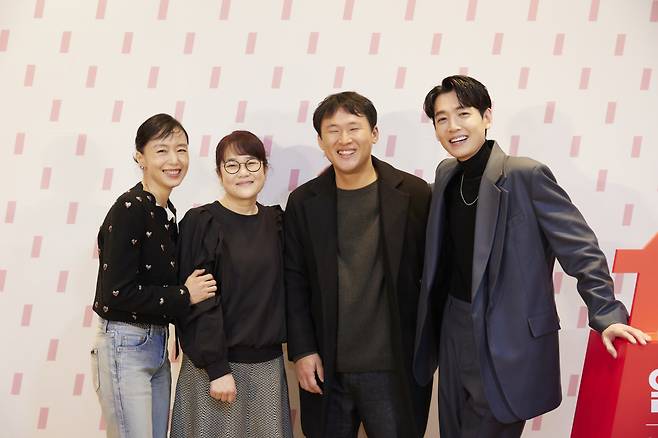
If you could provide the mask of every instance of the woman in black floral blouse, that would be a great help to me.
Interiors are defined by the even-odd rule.
[[[168,323],[188,312],[189,306],[214,296],[217,288],[212,275],[196,269],[187,279],[184,285],[177,284],[176,242],[178,233],[174,205],[168,200],[172,189],[181,183],[188,169],[188,135],[180,123],[167,114],[158,114],[145,121],[137,130],[135,159],[143,173],[143,180],[120,196],[110,209],[98,233],[99,271],[93,309],[100,317],[95,343],[91,353],[94,382],[106,423],[108,437],[165,438],[167,433],[171,380],[170,365],[167,352]]]

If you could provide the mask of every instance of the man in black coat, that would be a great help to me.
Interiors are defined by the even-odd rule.
[[[316,109],[313,119],[319,145],[332,165],[316,178],[299,187],[289,196],[285,216],[285,275],[287,295],[288,351],[299,379],[302,429],[307,437],[355,437],[362,421],[369,438],[422,437],[425,430],[432,385],[419,386],[411,375],[418,299],[423,260],[426,223],[431,195],[428,185],[421,179],[397,169],[371,156],[372,146],[378,139],[377,114],[372,102],[353,91],[329,95]]]

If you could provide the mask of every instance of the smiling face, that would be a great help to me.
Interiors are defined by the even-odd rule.
[[[143,168],[145,186],[154,192],[165,193],[170,193],[172,189],[180,184],[184,178],[187,172],[189,164],[188,148],[187,137],[184,132],[179,129],[174,129],[169,136],[159,139],[155,138],[148,141],[144,146],[142,151],[137,151],[135,157],[141,168]]]
[[[371,158],[372,146],[378,139],[378,127],[371,129],[368,119],[364,116],[354,115],[340,108],[334,114],[323,119],[321,123],[321,133],[318,137],[318,143],[327,158],[332,164],[336,173],[337,179],[343,177],[351,178],[370,174],[373,170]]]
[[[242,154],[238,154],[233,146],[229,146],[226,150],[221,165],[219,166],[218,173],[225,191],[225,196],[228,201],[233,204],[241,204],[247,201],[255,204],[258,195],[263,188],[266,177],[266,168],[260,160],[254,156]],[[231,173],[227,172],[227,168],[232,172],[237,163],[239,170],[235,173]],[[252,172],[248,169],[256,169],[255,162],[261,163],[257,171]]]
[[[463,107],[454,91],[437,95],[434,105],[434,121],[436,137],[447,152],[460,161],[464,161],[474,156],[485,142],[486,131],[491,125],[491,109],[487,108],[482,115],[476,107]]]

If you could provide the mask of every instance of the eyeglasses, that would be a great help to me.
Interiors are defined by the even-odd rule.
[[[247,170],[252,173],[258,172],[262,166],[262,161],[255,159],[250,159],[243,163],[233,160],[226,161],[223,166],[225,171],[229,174],[237,174],[240,170],[241,166],[244,165]]]

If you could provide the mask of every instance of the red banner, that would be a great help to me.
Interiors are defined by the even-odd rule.
[[[652,336],[652,341],[645,346],[633,345],[624,340],[615,341],[615,347],[619,353],[617,359],[613,359],[605,349],[597,332],[590,332],[571,438],[658,438],[658,234],[641,250],[617,250],[613,266],[613,273],[638,273],[629,323]]]

